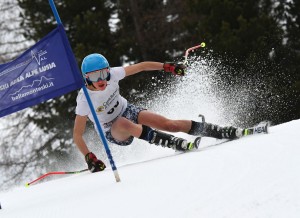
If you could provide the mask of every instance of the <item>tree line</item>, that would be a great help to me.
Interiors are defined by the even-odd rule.
[[[299,46],[300,4],[296,1],[280,1],[264,0],[260,1],[248,0],[191,0],[185,1],[175,0],[171,1],[159,0],[148,1],[144,0],[117,0],[96,1],[89,0],[80,2],[73,0],[56,0],[57,7],[67,32],[72,47],[79,64],[86,54],[97,52],[104,54],[113,66],[148,60],[158,61],[182,59],[185,49],[204,40],[209,50],[213,50],[213,56],[229,69],[223,77],[226,83],[241,83],[241,78],[249,81],[254,87],[256,81],[265,81],[259,83],[257,98],[262,99],[269,106],[264,108],[265,114],[258,119],[267,119],[279,123],[299,117]],[[46,35],[56,24],[48,3],[41,0],[19,0],[19,4],[25,11],[22,26],[27,29],[26,38],[37,40]],[[53,120],[69,115],[73,108],[76,92],[66,96],[63,102],[59,99],[47,104],[43,104],[34,108],[38,114],[49,113],[49,109],[57,109],[58,113],[57,117],[49,117],[49,127],[56,128]],[[139,75],[123,84],[124,95],[128,97],[131,88],[140,89],[147,84],[147,75]],[[40,119],[33,117],[33,121],[38,123]],[[40,125],[44,127],[44,116]],[[254,103],[258,105],[264,105],[258,101]],[[254,115],[252,122],[257,122]],[[276,110],[276,114],[271,112]]]

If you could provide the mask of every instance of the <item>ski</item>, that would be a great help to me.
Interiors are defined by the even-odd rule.
[[[196,137],[194,141],[193,142],[189,142],[187,146],[188,149],[186,150],[189,151],[194,150],[199,148],[200,146],[200,144],[202,137]]]
[[[221,139],[222,142],[218,143],[208,146],[208,147],[225,143],[233,140],[237,140],[246,136],[260,134],[268,134],[268,129],[270,125],[270,122],[268,121],[264,121],[260,123],[259,124],[252,127],[243,129],[240,137],[239,137],[235,139]],[[184,152],[196,151],[194,150],[199,150],[202,137],[196,137],[194,141],[187,144],[187,150]],[[202,120],[204,120],[204,118],[201,114]]]
[[[262,122],[257,125],[253,127],[247,128],[243,130],[243,136],[258,134],[266,134],[268,133],[268,129],[270,125],[270,122],[268,121],[264,121]]]

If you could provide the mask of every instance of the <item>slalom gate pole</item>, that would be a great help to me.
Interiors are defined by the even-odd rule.
[[[83,85],[83,90],[89,105],[91,111],[97,127],[97,129],[102,141],[110,163],[115,176],[116,182],[120,182],[120,178],[116,167],[112,156],[107,142],[106,138],[102,129],[99,121],[94,108],[91,100],[86,87],[84,86]]]
[[[94,119],[99,135],[100,136],[102,141],[111,166],[115,176],[116,182],[120,182],[120,178],[116,167],[108,145],[108,143],[105,136],[100,124],[90,97],[86,87],[84,86],[82,87],[86,98]],[[53,1],[54,0],[49,0],[49,3],[50,5],[55,18],[58,24],[62,24],[62,23],[55,5]]]
[[[50,172],[45,174],[30,182],[25,184],[26,187],[28,187],[32,184],[37,182],[51,175],[58,175],[73,174],[78,174],[83,172],[88,171],[88,169],[84,169],[84,170],[77,171],[67,172]]]
[[[185,57],[184,65],[185,63],[186,65],[188,61],[187,60],[188,56],[190,52],[202,47],[203,49],[206,45],[203,41],[201,44],[194,46],[186,50],[185,54],[184,58]]]

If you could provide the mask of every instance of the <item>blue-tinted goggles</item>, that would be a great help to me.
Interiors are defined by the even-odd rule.
[[[107,80],[108,76],[109,78],[110,73],[110,69],[109,68],[105,68],[103,69],[94,71],[90,73],[86,74],[86,77],[92,82],[98,82],[102,80]]]

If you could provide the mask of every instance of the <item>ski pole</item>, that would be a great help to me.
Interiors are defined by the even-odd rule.
[[[190,48],[186,50],[185,55],[185,59],[184,64],[187,64],[187,61],[188,55],[190,51],[195,51],[193,50],[197,49],[201,47],[204,48],[206,46],[205,42],[202,42],[201,44],[191,47]]]
[[[30,182],[25,184],[26,187],[29,187],[31,184],[36,183],[36,182],[41,180],[48,176],[53,175],[57,175],[72,174],[78,174],[83,172],[88,171],[88,169],[84,169],[84,170],[77,171],[67,172],[49,172],[45,174]]]

